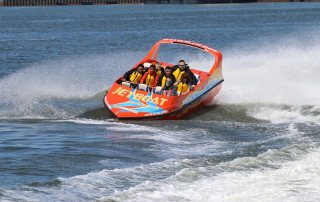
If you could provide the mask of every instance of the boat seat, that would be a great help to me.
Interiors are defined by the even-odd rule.
[[[148,87],[146,84],[139,84],[138,87],[139,90],[147,91]]]
[[[121,85],[129,87],[131,87],[131,84],[128,82],[122,82]]]
[[[144,64],[143,62],[144,68],[148,69],[152,64],[153,63],[145,62]]]
[[[160,93],[162,89],[162,87],[160,86],[156,86],[154,89],[154,93],[159,94],[160,94]]]

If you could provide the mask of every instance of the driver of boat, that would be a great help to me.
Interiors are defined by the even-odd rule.
[[[178,65],[173,66],[172,68],[173,74],[175,77],[177,81],[179,81],[181,80],[181,76],[185,73],[188,73],[190,77],[192,86],[192,90],[193,88],[193,87],[197,85],[197,79],[193,73],[190,69],[188,65],[186,64],[184,60],[180,60],[178,64]]]
[[[143,64],[140,64],[136,67],[138,68],[134,68],[126,72],[122,78],[121,79],[122,82],[126,82],[131,83],[132,88],[133,87],[136,87],[138,83],[139,83],[143,76],[145,72],[144,73],[144,68]]]

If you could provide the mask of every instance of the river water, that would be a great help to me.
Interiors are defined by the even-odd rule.
[[[320,201],[320,81],[320,3],[266,3],[260,4],[182,5],[120,5],[98,6],[32,7],[0,7],[0,201],[223,201],[228,202],[237,201]],[[103,107],[102,92],[109,88],[113,81],[143,57],[154,43],[163,38],[176,38],[196,41],[215,48],[223,53],[223,73],[225,81],[215,103],[204,108],[179,121],[165,121],[121,122],[113,119]],[[189,62],[201,66],[203,62],[200,58],[184,58]]]

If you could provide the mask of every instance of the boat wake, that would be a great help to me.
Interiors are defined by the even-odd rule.
[[[227,139],[219,140],[218,134],[209,138],[205,132],[208,129],[203,129],[203,135],[195,133],[188,129],[174,135],[174,131],[165,131],[144,126],[139,129],[140,135],[124,135],[115,140],[135,142],[151,141],[155,144],[165,146],[165,148],[154,148],[172,156],[167,160],[135,166],[95,171],[86,174],[69,177],[59,177],[49,182],[36,182],[13,189],[0,189],[0,195],[4,200],[13,201],[36,201],[40,200],[53,201],[57,200],[62,201],[159,201],[238,201],[292,201],[314,199],[319,201],[319,167],[320,153],[319,146],[311,136],[306,135],[291,123],[288,128],[272,128],[282,135],[263,134],[263,139],[256,141],[247,141],[239,139],[232,141]],[[114,131],[131,131],[136,127],[127,123],[125,128],[121,123],[99,122]],[[288,143],[281,146],[273,143],[281,141]],[[110,165],[110,161],[101,161],[102,164]],[[247,150],[251,151],[247,154],[238,153]],[[82,124],[93,124],[90,120]],[[156,135],[162,132],[162,136]],[[196,159],[192,157],[199,155]],[[80,123],[83,121],[74,121]]]

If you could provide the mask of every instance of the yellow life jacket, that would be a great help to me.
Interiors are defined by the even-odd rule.
[[[149,86],[153,86],[153,85],[155,81],[155,76],[154,75],[148,74],[146,80],[146,85]]]
[[[177,90],[178,93],[181,94],[182,94],[188,91],[189,88],[187,83],[184,83],[180,82],[177,87],[178,87]]]
[[[175,75],[176,80],[180,80],[182,75],[183,75],[185,71],[181,71],[180,68],[177,68],[173,73],[174,77]]]
[[[142,78],[142,74],[141,74],[136,71],[134,71],[130,76],[130,81],[132,82],[136,82],[136,83],[140,82],[141,78]]]

